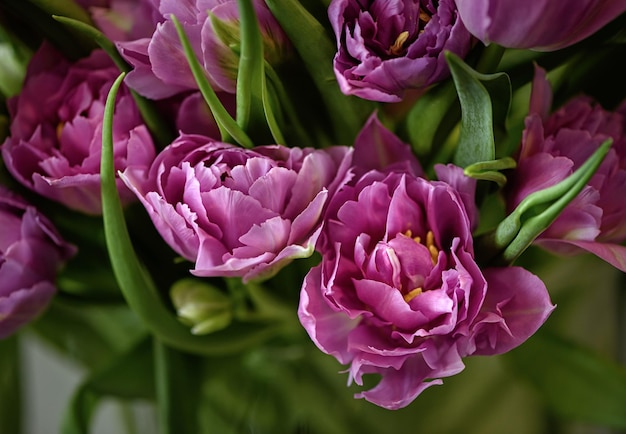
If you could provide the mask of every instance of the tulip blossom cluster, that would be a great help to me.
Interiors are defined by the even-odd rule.
[[[581,43],[581,53],[531,53],[535,62],[554,66],[566,104],[555,108],[546,72],[537,65],[528,111],[525,106],[528,53],[508,48],[556,51],[592,36],[626,11],[626,0],[539,1],[532,4],[507,0],[329,0],[323,3],[292,0],[77,0],[64,6],[86,22],[59,19],[64,30],[95,37],[102,46],[74,60],[62,39],[46,41],[47,27],[24,73],[23,87],[6,98],[0,85],[0,153],[0,254],[0,339],[8,338],[43,312],[55,294],[97,306],[103,294],[112,298],[133,335],[153,338],[157,388],[173,384],[170,368],[195,358],[227,355],[230,363],[207,364],[218,374],[198,373],[197,399],[213,401],[215,390],[233,389],[219,374],[234,368],[298,362],[296,374],[306,377],[316,355],[334,357],[361,398],[386,409],[405,408],[429,387],[463,371],[466,357],[503,354],[525,343],[548,319],[555,308],[545,283],[518,259],[532,243],[562,255],[589,252],[626,272],[626,90],[613,88],[618,103],[602,106],[602,89],[592,96],[569,92],[578,77],[570,73],[590,51]],[[117,378],[116,367],[146,349],[107,345],[106,378]],[[79,400],[96,396],[91,379],[76,397],[77,410],[93,408]],[[616,33],[595,54],[624,52]],[[68,243],[65,238],[84,248],[108,249],[110,263]],[[86,255],[85,269],[63,268],[74,255]],[[178,413],[169,398],[161,403],[173,425]],[[284,382],[267,397],[290,391],[282,371],[272,379]],[[87,326],[107,337],[117,335],[95,321]],[[264,432],[299,432],[304,424],[286,429],[252,429]],[[36,7],[54,9],[56,3],[19,0]],[[107,293],[89,287],[103,275]],[[5,47],[4,15],[0,21],[0,49]],[[55,209],[47,220],[37,200]],[[27,202],[3,185],[24,189]],[[147,395],[128,386],[127,397]],[[561,186],[574,186],[554,200]],[[0,12],[15,12],[0,2]]]

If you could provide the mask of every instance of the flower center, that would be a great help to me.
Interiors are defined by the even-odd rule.
[[[394,56],[398,56],[402,54],[403,48],[404,43],[406,42],[409,36],[409,32],[407,31],[402,31],[398,36],[395,41],[391,46],[388,51],[390,55]]]
[[[424,30],[424,26],[431,20],[432,16],[432,14],[428,11],[420,7],[419,16],[420,29],[419,33],[421,34]]]
[[[420,287],[418,287],[405,294],[404,295],[403,297],[406,302],[408,303],[414,298],[419,295],[423,292],[423,289]]]
[[[439,253],[439,249],[435,246],[434,235],[432,231],[428,231],[425,238],[426,238],[424,244],[420,236],[413,237],[412,231],[409,229],[403,234],[406,236],[413,239],[416,243],[424,245],[428,250],[430,254],[431,259],[433,266],[437,264]],[[404,300],[408,303],[413,299],[422,293],[424,290],[422,286],[420,286],[412,289],[408,292],[403,295]]]
[[[404,44],[408,41],[411,34],[408,30],[404,30],[399,34],[394,42],[387,51],[387,54],[391,56],[402,56],[405,50]],[[426,9],[420,7],[419,10],[417,28],[418,29],[417,34],[419,36],[424,32],[424,28],[432,18],[432,13]]]
[[[435,245],[434,240],[434,236],[433,232],[429,230],[426,235],[426,240],[425,244],[422,241],[420,236],[412,237],[412,232],[409,228],[404,234],[406,236],[413,239],[417,243],[425,245],[426,246],[429,251],[433,265],[437,263],[439,252],[438,248]]]

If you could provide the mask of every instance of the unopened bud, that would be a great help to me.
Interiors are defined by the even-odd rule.
[[[192,279],[184,279],[175,283],[171,289],[170,295],[180,321],[192,327],[191,332],[196,335],[207,334],[226,328],[230,323],[232,319],[232,309],[230,298],[218,289],[206,283]]]

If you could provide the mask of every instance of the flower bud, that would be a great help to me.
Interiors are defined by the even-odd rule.
[[[188,325],[192,326],[191,332],[196,335],[208,334],[225,328],[230,324],[232,317],[231,300],[223,293],[218,289],[208,284],[192,279],[185,279],[179,281],[172,286],[170,293],[171,299],[176,309],[180,321]]]

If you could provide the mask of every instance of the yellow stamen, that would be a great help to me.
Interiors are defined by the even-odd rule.
[[[419,16],[419,20],[425,23],[428,23],[431,19],[432,18],[430,14],[424,10],[425,9],[420,8]]]
[[[65,122],[59,122],[57,126],[56,131],[57,141],[60,141],[61,139],[62,132],[64,127]]]
[[[392,55],[400,55],[403,49],[403,45],[407,40],[409,36],[409,32],[407,31],[402,31],[398,36],[396,40],[393,45],[389,48],[389,54]]]
[[[419,287],[412,290],[408,293],[403,296],[404,300],[408,303],[414,298],[419,295],[423,292],[423,288]]]
[[[434,243],[434,235],[432,231],[428,231],[426,238],[426,246],[428,249],[431,255],[431,259],[433,263],[433,265],[437,263],[439,252],[437,248]]]

